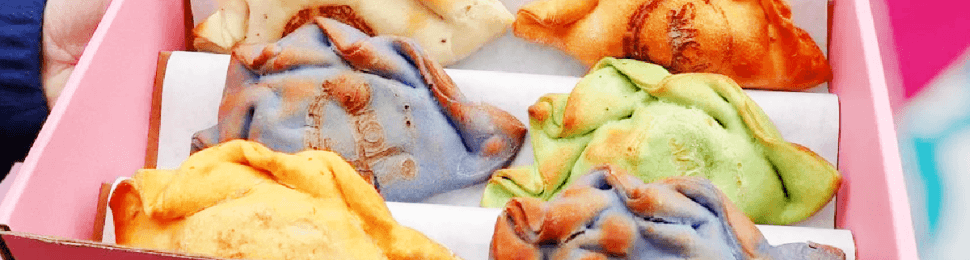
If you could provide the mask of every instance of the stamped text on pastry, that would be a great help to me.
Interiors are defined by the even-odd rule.
[[[389,147],[386,143],[384,129],[378,119],[374,110],[369,107],[371,95],[370,87],[365,81],[350,74],[344,74],[333,80],[325,81],[322,85],[322,90],[309,106],[307,120],[308,130],[304,143],[308,149],[331,150],[333,143],[331,139],[324,137],[321,127],[324,123],[325,106],[329,100],[335,101],[350,115],[349,119],[352,123],[352,134],[355,141],[357,158],[349,161],[363,178],[371,184],[377,186],[382,182],[388,182],[393,180],[387,179],[378,180],[371,166],[378,161],[393,156],[404,155],[404,159],[399,162],[399,177],[410,179],[417,175],[417,168],[411,156],[406,154],[402,147]]]

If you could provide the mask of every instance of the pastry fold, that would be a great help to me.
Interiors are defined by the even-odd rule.
[[[178,170],[140,170],[131,179],[121,182],[113,193],[109,203],[114,221],[117,243],[121,245],[225,258],[248,259],[416,259],[456,260],[460,259],[447,249],[418,232],[400,225],[394,220],[379,194],[355,172],[353,168],[338,155],[328,151],[309,151],[293,154],[275,152],[255,142],[236,140],[195,153],[186,160]]]
[[[557,260],[580,259],[695,259],[832,260],[845,259],[845,252],[835,247],[814,243],[793,243],[771,246],[751,221],[747,218],[708,180],[696,177],[673,177],[646,184],[616,168],[606,166],[597,168],[574,183],[564,192],[547,203],[534,198],[516,198],[508,202],[497,221],[490,249],[490,260],[535,260],[544,259]]]
[[[221,7],[193,30],[195,38],[193,44],[197,50],[228,54],[237,44],[253,44],[274,42],[317,17],[331,18],[349,24],[371,36],[382,35],[392,35],[412,38],[425,49],[429,51],[434,60],[444,65],[448,65],[469,55],[486,43],[504,34],[514,17],[499,0],[228,0],[222,2]]]
[[[536,165],[497,170],[489,181],[482,199],[483,206],[500,207],[513,197],[532,197],[548,200],[595,166],[608,163],[624,170],[648,183],[672,176],[697,176],[709,179],[735,204],[757,224],[789,224],[809,217],[829,202],[840,186],[841,176],[831,164],[805,147],[785,141],[758,105],[748,97],[736,83],[726,76],[714,74],[670,74],[660,66],[639,61],[604,58],[575,87],[570,94],[546,94],[529,108],[530,132]]]
[[[522,7],[517,13],[512,32],[517,36],[535,42],[550,45],[566,52],[590,66],[604,57],[629,58],[659,64],[674,73],[701,72],[727,75],[745,88],[784,90],[803,90],[831,80],[832,75],[828,62],[821,50],[807,33],[792,23],[790,7],[785,0],[655,0],[538,0]]]
[[[389,36],[371,37],[347,25],[331,19],[318,18],[313,24],[306,25],[275,43],[238,46],[234,51],[216,126],[195,134],[192,149],[197,150],[234,139],[245,139],[260,142],[274,150],[291,153],[309,149],[332,150],[344,157],[389,201],[416,202],[435,194],[485,182],[493,171],[507,165],[517,153],[524,141],[526,129],[514,116],[488,104],[472,102],[465,98],[441,67],[408,38]]]

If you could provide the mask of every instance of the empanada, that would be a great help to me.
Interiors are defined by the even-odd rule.
[[[195,153],[186,160],[178,170],[141,170],[130,179],[121,182],[113,193],[109,203],[112,212],[117,243],[121,245],[225,258],[248,259],[322,259],[393,260],[417,259],[436,260],[460,260],[451,251],[416,231],[400,225],[394,220],[379,194],[357,174],[351,166],[336,154],[325,151],[307,151],[296,154],[277,153],[255,142],[236,140]]]
[[[490,255],[492,260],[520,260],[615,259],[690,259],[779,260],[845,260],[845,252],[835,247],[814,243],[793,243],[771,246],[754,224],[747,218],[708,180],[696,177],[671,177],[648,184],[615,168],[600,167],[569,186],[565,192],[548,202],[532,198],[516,198],[509,202],[498,219],[492,241]]]
[[[485,191],[482,202],[484,206],[500,207],[513,197],[534,197],[547,200],[594,167],[603,164],[611,164],[649,183],[671,176],[696,176],[708,178],[755,222],[765,224],[788,224],[806,219],[829,202],[840,185],[841,175],[832,165],[808,149],[785,141],[765,114],[731,79],[723,75],[695,73],[671,75],[662,67],[640,61],[605,58],[567,94],[546,94],[529,108],[531,135],[536,165],[499,170],[494,173]]]
[[[394,35],[412,38],[430,53],[434,60],[444,65],[448,65],[471,54],[483,45],[504,33],[513,20],[512,14],[497,0],[226,0],[221,8],[192,30],[195,37],[193,45],[198,50],[220,53],[229,53],[236,44],[253,44],[274,42],[318,16],[334,19],[349,24],[371,36],[382,35]]]
[[[314,23],[306,25],[275,43],[240,46],[234,51],[216,126],[194,135],[193,146],[196,150],[233,139],[246,139],[260,142],[277,151],[296,152],[308,149],[331,150],[343,156],[390,201],[416,202],[435,194],[485,182],[493,171],[507,165],[520,149],[527,129],[514,116],[493,106],[467,100],[440,66],[409,39],[395,36],[370,37],[349,26],[330,19],[318,18]]]
[[[673,73],[703,72],[727,75],[746,88],[782,90],[803,90],[831,80],[831,70],[824,55],[807,33],[792,23],[790,6],[783,0],[655,0],[539,0],[522,7],[518,12],[513,27],[514,35],[531,41],[551,45],[568,53],[589,66],[604,57],[628,58],[650,62],[663,66]]]

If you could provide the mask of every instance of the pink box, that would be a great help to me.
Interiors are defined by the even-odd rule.
[[[184,49],[185,22],[183,1],[136,1],[114,0],[75,70],[0,208],[0,221],[16,232],[0,232],[9,252],[18,259],[107,258],[167,259],[171,256],[142,254],[83,243],[93,237],[100,185],[121,176],[129,176],[144,165],[150,109],[158,52]],[[917,259],[917,252],[884,73],[869,0],[838,0],[833,3],[831,39],[829,53],[834,76],[830,86],[841,99],[840,168],[845,182],[838,194],[837,227],[853,230],[860,259]]]

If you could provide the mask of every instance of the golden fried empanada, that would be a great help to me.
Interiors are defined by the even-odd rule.
[[[246,259],[331,259],[386,260],[422,259],[427,260],[461,260],[452,252],[417,231],[401,225],[394,220],[380,195],[340,156],[332,152],[315,150],[292,154],[275,152],[256,142],[235,140],[197,152],[189,157],[178,170],[143,170],[118,185],[110,200],[117,242],[121,245],[225,258]]]
[[[831,70],[824,55],[808,34],[792,23],[790,6],[783,0],[604,0],[540,0],[526,5],[518,11],[513,30],[516,36],[540,43],[548,44],[565,51],[588,65],[592,65],[604,57],[631,58],[658,64],[674,73],[693,72],[706,72],[727,75],[746,88],[785,90],[804,90],[831,79]]]

